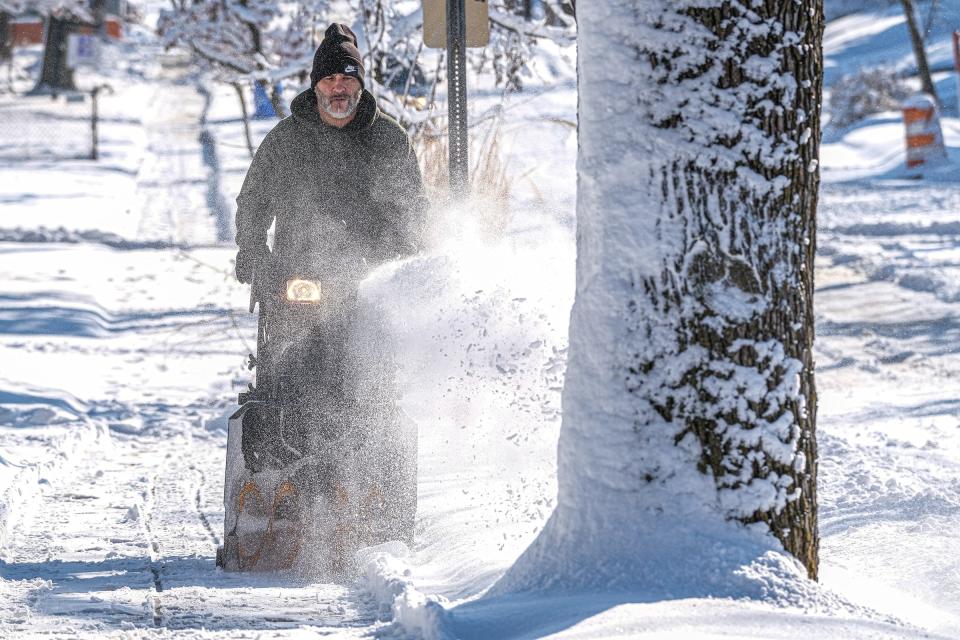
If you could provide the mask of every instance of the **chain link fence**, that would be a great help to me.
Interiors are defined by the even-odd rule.
[[[0,162],[24,160],[54,160],[91,159],[96,157],[96,135],[94,99],[91,94],[75,93],[56,97],[46,96],[0,95]]]

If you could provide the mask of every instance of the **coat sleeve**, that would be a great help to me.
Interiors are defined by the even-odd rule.
[[[408,138],[397,160],[397,205],[400,211],[399,229],[404,254],[413,254],[423,249],[425,242],[427,213],[429,208],[429,202],[426,196],[416,153]]]
[[[236,226],[236,242],[241,249],[258,249],[266,245],[268,231],[274,220],[281,184],[282,172],[278,157],[276,136],[271,132],[263,141],[254,156],[237,199]]]

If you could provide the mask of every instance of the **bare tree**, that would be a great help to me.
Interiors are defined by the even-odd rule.
[[[813,277],[820,127],[823,16],[821,1],[608,0],[578,6],[579,71],[577,287],[570,329],[570,346],[558,464],[559,504],[539,537],[493,592],[530,588],[543,581],[611,584],[613,571],[656,580],[649,566],[631,564],[640,555],[648,561],[658,550],[676,549],[672,537],[692,526],[701,538],[690,548],[699,561],[717,561],[715,545],[768,532],[816,578],[818,569],[814,360]],[[665,564],[668,571],[688,559],[674,557]]]
[[[923,36],[919,28],[913,0],[901,0],[912,44],[923,91],[931,95],[935,100],[939,101],[932,79],[926,54]]]
[[[489,57],[497,83],[507,91],[520,91],[523,87],[523,72],[535,49],[538,39],[550,39],[562,45],[573,44],[576,38],[576,20],[564,10],[570,6],[553,0],[544,5],[544,18],[536,18],[529,9],[529,5],[518,0],[492,0],[489,4],[489,16],[491,28],[491,40],[487,47],[479,53],[483,62]]]
[[[190,3],[181,1],[172,12],[164,14],[159,27],[166,46],[183,45],[217,71],[221,79],[230,84],[253,81],[261,85],[270,98],[275,113],[282,117],[287,113],[282,99],[275,87],[277,81],[299,74],[305,65],[309,65],[310,50],[308,35],[311,25],[305,17],[310,13],[307,9],[322,1],[301,3],[292,5],[261,0],[196,0]]]

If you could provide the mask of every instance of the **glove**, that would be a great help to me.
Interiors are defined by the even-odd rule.
[[[235,273],[239,282],[246,284],[252,283],[254,272],[256,267],[265,262],[266,257],[269,255],[269,251],[265,245],[254,248],[241,248],[238,252],[236,258]]]

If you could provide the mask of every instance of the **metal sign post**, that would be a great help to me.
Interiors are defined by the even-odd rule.
[[[489,41],[490,31],[487,0],[423,0],[423,41],[426,47],[447,49],[449,163],[450,188],[453,199],[465,199],[469,191],[466,73],[466,47],[484,47]]]
[[[465,0],[446,0],[447,46],[449,166],[449,181],[451,196],[455,199],[463,199],[469,195],[469,178],[466,79],[466,27]]]
[[[91,153],[91,160],[98,160],[98,150],[99,136],[98,132],[99,114],[98,98],[101,91],[105,90],[110,94],[114,93],[112,86],[108,84],[100,84],[91,89],[91,100],[92,104],[91,121],[91,132],[92,136]]]

